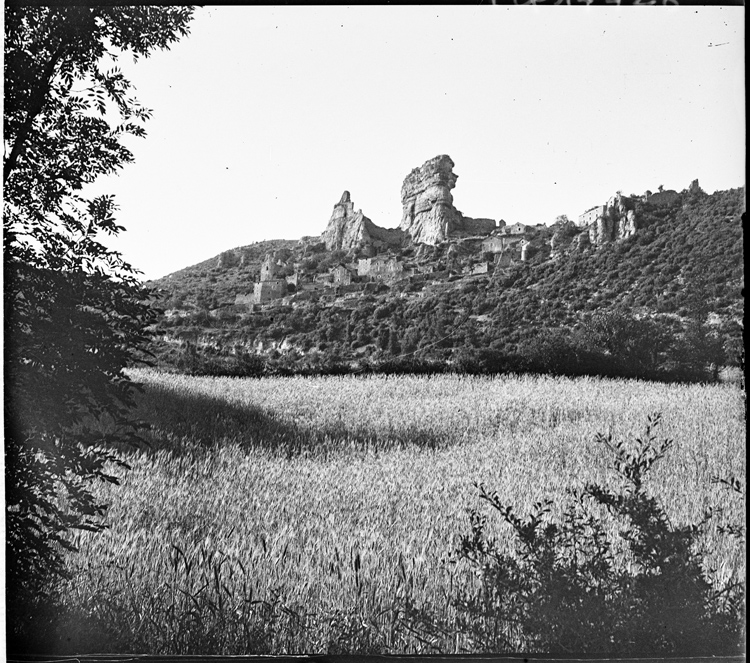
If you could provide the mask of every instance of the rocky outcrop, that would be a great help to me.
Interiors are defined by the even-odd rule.
[[[589,239],[592,244],[597,246],[632,236],[637,231],[637,221],[634,209],[634,201],[618,193],[607,201],[601,213],[589,227]]]
[[[432,245],[421,244],[416,248],[415,259],[418,262],[433,261],[435,258],[435,254],[437,250]]]
[[[401,188],[402,216],[400,228],[413,242],[434,245],[446,240],[452,235],[488,234],[497,227],[493,219],[473,219],[463,216],[453,205],[451,190],[455,187],[457,175],[453,173],[454,163],[448,155],[440,155],[424,163],[421,167],[413,169],[405,179]]]
[[[440,155],[426,162],[419,168],[413,169],[405,179],[401,188],[402,217],[400,228],[411,237],[413,241],[433,245],[445,240],[459,224],[461,215],[453,205],[453,198],[451,191],[455,186],[458,177],[453,172],[454,162],[446,155]]]
[[[590,237],[589,233],[582,232],[576,236],[573,241],[573,247],[577,250],[584,250],[590,246]]]
[[[560,241],[559,236],[555,234],[551,238],[549,243],[550,249],[550,258],[556,257],[560,248]]]
[[[227,268],[245,262],[241,259],[245,256],[238,256],[235,250],[232,250],[223,252],[217,257],[216,266],[218,268]]]
[[[377,250],[400,246],[403,241],[403,233],[398,229],[388,229],[377,226],[359,210],[355,212],[349,191],[344,191],[340,201],[335,205],[327,227],[322,236],[327,250],[350,250],[354,249]]]
[[[456,244],[451,244],[448,249],[446,253],[446,269],[452,270],[456,268],[458,260],[459,252]]]
[[[526,262],[529,256],[529,250],[530,242],[525,240],[520,244],[520,257],[521,261]]]

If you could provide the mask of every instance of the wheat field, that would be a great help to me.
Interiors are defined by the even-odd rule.
[[[99,486],[99,494],[109,503],[108,530],[99,535],[77,534],[78,553],[68,556],[73,578],[62,591],[69,606],[108,634],[100,646],[155,653],[430,652],[428,644],[403,627],[399,610],[405,598],[447,613],[452,586],[473,582],[466,569],[449,561],[474,507],[482,510],[475,483],[483,483],[522,513],[547,496],[563,503],[566,489],[592,481],[616,486],[607,449],[594,440],[599,432],[624,440],[642,434],[649,414],[662,413],[660,436],[675,439],[675,446],[650,475],[649,486],[675,523],[697,522],[708,506],[722,504],[726,511],[713,521],[703,541],[714,578],[745,578],[744,546],[717,531],[723,522],[744,522],[744,505],[710,482],[713,476],[745,477],[745,417],[741,390],[731,385],[675,385],[587,378],[571,379],[536,376],[471,377],[455,375],[237,379],[191,377],[134,369],[130,376],[144,387],[138,414],[152,425],[149,448],[126,454],[132,470],[122,474],[122,486]],[[511,541],[498,519],[489,518],[498,540]],[[460,651],[461,642],[442,642],[442,651]]]

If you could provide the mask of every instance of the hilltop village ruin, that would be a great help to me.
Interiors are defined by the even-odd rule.
[[[347,298],[398,284],[418,295],[418,286],[431,276],[467,278],[483,274],[502,275],[515,265],[531,258],[554,260],[564,252],[585,250],[630,237],[638,230],[637,203],[641,200],[660,207],[673,204],[680,194],[672,190],[626,196],[619,191],[607,201],[584,211],[575,223],[562,216],[550,227],[541,223],[533,225],[468,217],[454,207],[452,193],[458,177],[453,171],[454,163],[448,155],[440,155],[415,168],[406,177],[401,188],[402,218],[399,227],[391,229],[379,227],[354,206],[350,192],[345,190],[334,208],[322,236],[301,238],[297,250],[267,254],[251,291],[236,296],[234,305],[251,309],[298,304],[309,300]],[[305,268],[304,257],[321,252],[340,256],[341,260],[323,273]],[[219,257],[217,266],[238,260],[228,252]],[[696,180],[690,188],[699,186]]]

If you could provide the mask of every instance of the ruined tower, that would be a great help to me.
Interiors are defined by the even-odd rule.
[[[266,257],[261,267],[260,274],[260,281],[266,281],[275,280],[276,266],[269,253]]]

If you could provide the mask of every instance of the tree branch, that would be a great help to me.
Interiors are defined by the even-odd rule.
[[[4,164],[3,183],[5,183],[13,170],[22,151],[34,120],[44,107],[51,85],[55,69],[70,44],[70,40],[64,40],[49,60],[42,77],[31,96],[30,106],[24,123],[15,139],[11,153]]]

